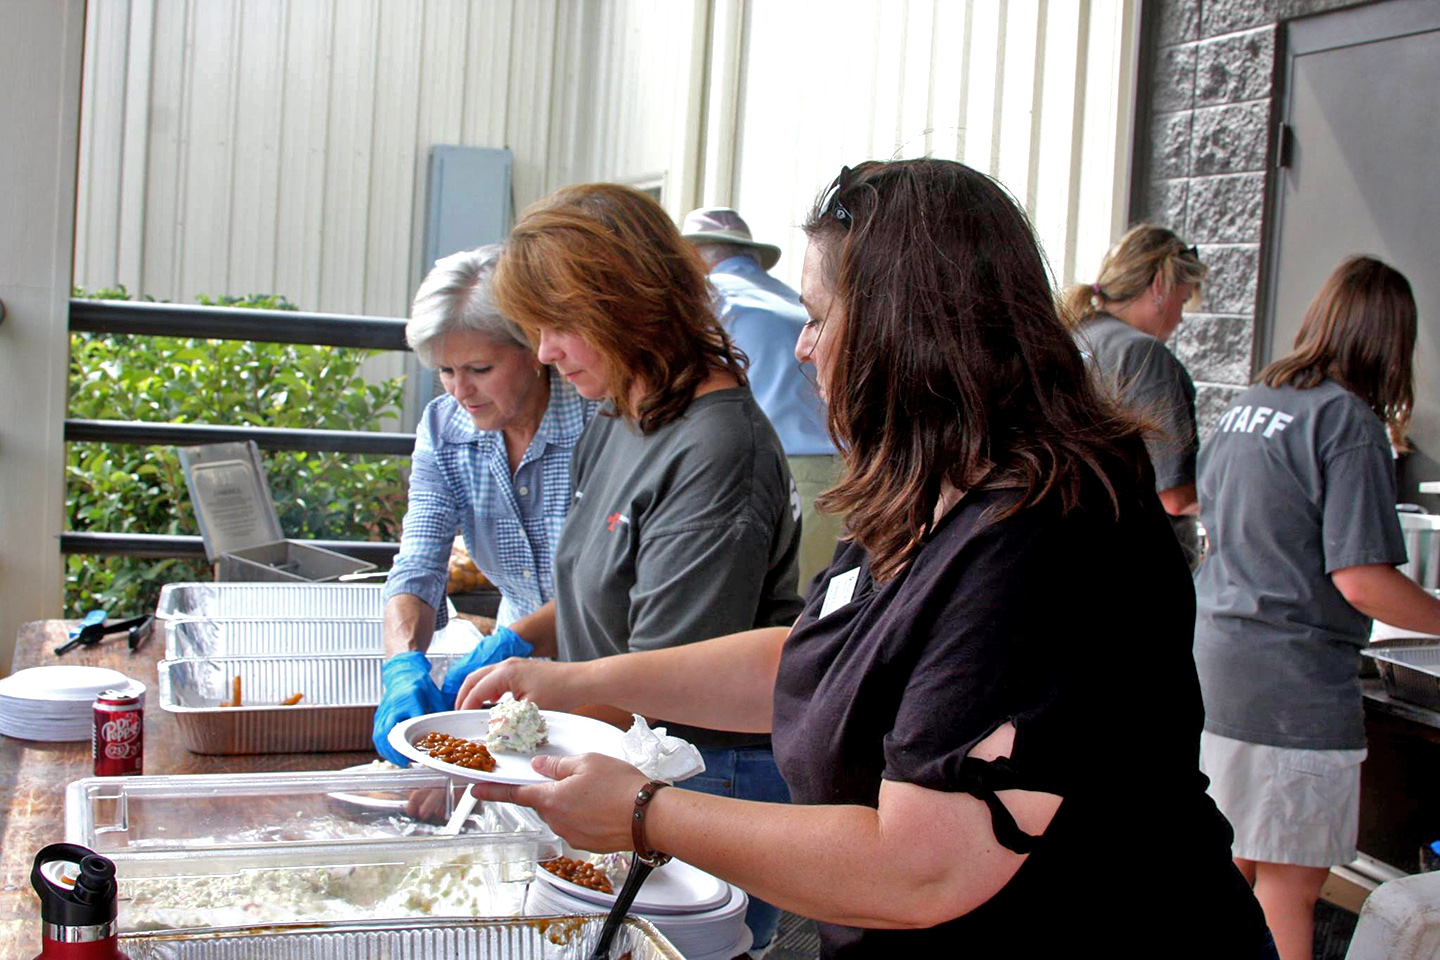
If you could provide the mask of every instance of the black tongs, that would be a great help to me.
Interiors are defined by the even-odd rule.
[[[63,655],[78,646],[93,646],[99,644],[105,637],[128,630],[127,645],[130,651],[136,651],[149,637],[153,628],[154,615],[143,615],[106,624],[102,611],[92,611],[85,619],[80,627],[66,643],[55,649],[56,655]]]

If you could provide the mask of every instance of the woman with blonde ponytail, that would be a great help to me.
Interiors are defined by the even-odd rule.
[[[1131,229],[1104,257],[1096,282],[1072,287],[1064,297],[1062,312],[1084,356],[1099,373],[1106,388],[1127,408],[1150,422],[1154,430],[1145,442],[1155,470],[1157,493],[1192,564],[1198,559],[1194,518],[1199,509],[1195,485],[1198,444],[1195,417],[1195,388],[1187,370],[1165,345],[1180,323],[1182,307],[1195,298],[1209,268],[1199,260],[1195,246],[1187,246],[1174,232],[1156,225],[1142,224]]]

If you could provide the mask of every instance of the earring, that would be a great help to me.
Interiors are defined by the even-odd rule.
[[[544,371],[544,366],[537,366],[535,369],[535,375],[537,378],[541,377]]]

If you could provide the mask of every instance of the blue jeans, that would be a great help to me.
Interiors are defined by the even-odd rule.
[[[772,752],[767,746],[735,749],[699,749],[707,768],[702,774],[681,782],[678,786],[713,795],[756,801],[789,803],[791,795],[776,766]],[[769,946],[777,928],[780,914],[779,908],[751,896],[745,920],[753,938],[752,950],[759,951]]]

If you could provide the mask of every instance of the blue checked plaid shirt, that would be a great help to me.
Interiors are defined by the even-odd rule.
[[[512,481],[505,444],[499,431],[477,431],[468,413],[448,394],[429,402],[419,423],[412,458],[408,502],[400,549],[384,590],[385,600],[401,592],[414,595],[437,610],[437,630],[446,624],[445,600],[449,558],[454,537],[458,530],[478,567],[503,595],[496,622],[504,626],[544,605],[553,595],[553,553],[571,503],[570,461],[573,448],[597,408],[550,369],[551,401]]]

